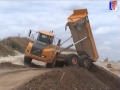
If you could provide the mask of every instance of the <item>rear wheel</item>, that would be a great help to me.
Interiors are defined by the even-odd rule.
[[[91,59],[86,55],[82,55],[84,56],[80,56],[81,58],[80,62],[81,61],[79,64],[81,66],[87,69],[89,69],[92,63]]]
[[[32,59],[25,56],[24,57],[24,64],[27,65],[31,64],[32,60]]]
[[[75,66],[79,64],[79,60],[78,55],[74,54],[70,54],[68,55],[67,55],[66,59],[67,59],[65,63],[66,66]]]

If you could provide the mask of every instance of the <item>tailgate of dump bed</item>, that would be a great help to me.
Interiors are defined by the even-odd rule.
[[[67,25],[69,26],[72,36],[74,43],[86,37],[87,37],[87,38],[75,45],[76,50],[79,56],[80,55],[84,55],[86,54],[90,56],[92,60],[96,61],[98,58],[98,54],[94,40],[91,29],[88,18],[87,14],[88,15],[87,9],[82,9],[80,10],[74,10],[74,13],[68,18],[68,22]]]

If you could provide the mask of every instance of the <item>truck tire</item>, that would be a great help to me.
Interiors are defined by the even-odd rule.
[[[51,63],[47,63],[46,66],[47,68],[51,68],[55,67],[56,61],[57,60],[53,60],[53,62]]]
[[[74,66],[79,65],[79,60],[78,55],[74,54],[68,54],[66,57],[65,65],[68,66]]]
[[[27,65],[31,64],[32,60],[32,59],[25,56],[24,57],[24,64]]]
[[[80,56],[80,61],[79,66],[82,66],[84,68],[89,69],[92,63],[92,60],[86,55],[82,55],[84,56]]]
[[[56,61],[55,67],[63,67],[65,63],[63,62],[65,61]]]

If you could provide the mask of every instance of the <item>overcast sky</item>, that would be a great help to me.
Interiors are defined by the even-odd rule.
[[[66,39],[71,36],[69,30],[65,31],[64,28],[67,21],[68,16],[72,14],[74,9],[76,9],[87,8],[88,10],[89,15],[89,19],[91,26],[93,34],[97,48],[99,55],[99,59],[104,59],[108,57],[111,60],[120,60],[120,23],[117,22],[120,22],[120,2],[118,2],[117,6],[118,8],[116,12],[110,11],[109,10],[109,0],[95,1],[96,0],[90,1],[86,0],[82,1],[74,1],[76,0],[69,1],[71,0],[63,1],[37,1],[28,1],[24,0],[26,1],[0,1],[0,39],[5,38],[9,36],[17,36],[19,33],[23,36],[27,36],[30,29],[35,30],[44,30],[49,31],[53,30],[56,36],[56,37],[60,38],[64,41]],[[72,43],[72,40],[70,40],[67,44],[63,45],[66,46]]]

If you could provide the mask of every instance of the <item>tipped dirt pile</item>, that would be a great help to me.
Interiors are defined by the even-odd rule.
[[[117,76],[111,73],[103,68],[93,64],[91,68],[90,67],[90,72],[97,78],[105,84],[110,87],[110,90],[119,90],[120,88],[120,77]]]
[[[2,56],[13,55],[11,56],[15,55],[15,52],[11,49],[13,48],[10,48],[0,42],[0,56]]]
[[[92,68],[95,67],[94,65],[91,69],[91,71],[89,71],[83,68],[77,67],[69,67],[60,69],[56,69],[48,73],[46,73],[40,76],[33,78],[32,80],[17,88],[15,89],[18,90],[119,90],[120,86],[119,87],[120,83],[120,78],[114,78],[116,77],[110,78],[109,72],[102,72],[102,74],[100,74],[101,70],[100,72],[97,70],[98,68],[96,70]],[[107,77],[105,76],[108,75]],[[99,74],[101,75],[98,75]],[[109,79],[106,79],[107,78]],[[115,81],[117,82],[114,82]]]
[[[7,46],[8,47],[14,49],[12,50],[16,50],[22,53],[24,53],[25,49],[27,45],[30,40],[31,39],[29,39],[25,37],[10,37],[5,39],[4,39],[0,41],[1,44],[2,42],[2,44]]]

